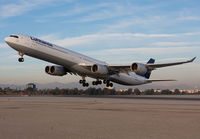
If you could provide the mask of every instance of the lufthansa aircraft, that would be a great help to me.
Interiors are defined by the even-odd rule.
[[[190,60],[180,62],[168,63],[158,64],[154,64],[155,60],[151,58],[146,64],[138,63],[133,63],[129,65],[110,65],[105,62],[97,60],[81,54],[72,51],[58,46],[31,36],[22,35],[18,34],[15,34],[5,38],[5,42],[11,47],[17,51],[18,51],[20,56],[22,56],[18,59],[19,63],[24,61],[23,55],[26,55],[56,64],[57,65],[46,66],[44,71],[48,74],[56,76],[62,76],[67,74],[67,73],[81,76],[83,78],[78,82],[85,87],[89,86],[89,85],[84,78],[89,77],[96,79],[91,83],[94,85],[102,84],[102,80],[107,87],[113,87],[113,82],[124,85],[138,85],[150,83],[158,81],[175,81],[173,80],[153,80],[149,79],[152,70],[159,68],[193,62],[196,57],[195,57]]]

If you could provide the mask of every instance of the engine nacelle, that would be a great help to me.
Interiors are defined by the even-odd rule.
[[[137,74],[140,75],[145,75],[146,74],[148,70],[145,64],[139,63],[133,63],[131,66],[131,70]]]
[[[106,66],[102,65],[95,64],[91,67],[91,71],[94,73],[103,74],[107,74],[108,72],[108,68]]]
[[[67,74],[67,72],[65,68],[61,66],[55,66],[57,65],[53,66],[46,66],[45,68],[45,72],[48,74],[58,76],[62,76]]]

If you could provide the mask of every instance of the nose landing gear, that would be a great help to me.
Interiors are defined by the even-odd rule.
[[[19,58],[18,61],[20,62],[24,62],[24,58]]]
[[[20,62],[24,62],[23,54],[24,55],[22,52],[19,52],[19,55],[22,57],[17,60]]]

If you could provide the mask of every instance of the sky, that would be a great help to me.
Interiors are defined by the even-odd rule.
[[[160,69],[153,71],[151,79],[177,79],[177,82],[154,83],[154,85],[161,85],[172,86],[185,85],[194,88],[200,88],[200,23],[200,0],[170,0],[166,1],[154,0],[76,0],[0,0],[0,84],[25,84],[29,82],[45,83],[56,82],[66,83],[73,82],[77,82],[81,77],[68,75],[63,77],[53,77],[45,73],[44,68],[52,63],[50,63],[26,56],[24,56],[26,62],[22,63],[17,62],[19,56],[16,51],[11,48],[4,42],[4,38],[12,34],[23,34],[37,37],[66,48],[106,62],[110,64],[131,64],[134,62],[140,62],[145,63],[151,58],[156,59],[156,63],[179,61],[189,59],[195,56],[198,56],[194,63]],[[93,79],[87,79],[90,81]]]

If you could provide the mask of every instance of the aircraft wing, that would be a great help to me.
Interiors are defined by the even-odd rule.
[[[145,64],[146,66],[149,70],[153,70],[157,68],[160,68],[170,66],[178,65],[192,62],[197,58],[195,57],[191,59],[186,61],[177,62],[169,63],[155,64]],[[131,65],[112,65],[108,67],[110,68],[109,69],[113,70],[111,71],[129,72],[131,71],[130,66]]]
[[[192,62],[197,58],[195,57],[191,59],[186,61],[179,62],[169,63],[155,64],[146,64],[149,69],[153,70],[157,68],[160,68],[170,66],[178,65]]]
[[[105,65],[109,70],[109,74],[112,74],[125,73],[131,72],[131,65]],[[160,68],[170,66],[178,65],[192,62],[197,58],[195,57],[191,59],[186,61],[176,62],[170,63],[154,64],[144,64],[147,68],[148,69],[151,71],[151,70],[155,70],[156,68]],[[84,67],[88,68],[88,70],[90,70],[92,66],[93,65],[78,64]]]

